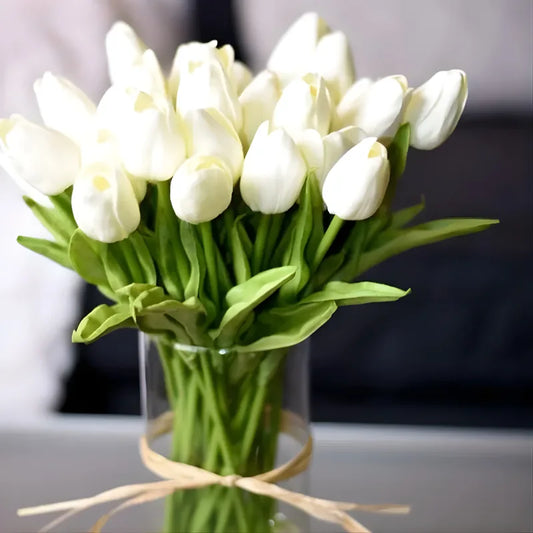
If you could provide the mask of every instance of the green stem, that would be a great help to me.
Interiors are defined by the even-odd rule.
[[[267,386],[263,385],[264,386],[259,386],[254,397],[247,424],[245,430],[241,445],[240,464],[244,465],[249,457],[254,442],[261,417],[264,411],[264,403],[267,391]]]
[[[199,225],[206,262],[208,279],[210,291],[210,295],[217,309],[219,309],[220,303],[220,299],[218,291],[218,285],[217,262],[215,246],[210,222],[204,222]]]
[[[273,252],[276,247],[282,226],[284,217],[284,212],[279,214],[271,215],[271,224],[263,256],[262,267],[264,269],[268,268],[269,266],[274,267],[272,259]]]
[[[344,220],[335,215],[332,219],[325,233],[319,243],[312,266],[312,270],[316,271],[319,266],[326,255],[338,234],[344,223]]]
[[[231,451],[231,449],[227,435],[225,426],[217,406],[217,400],[213,378],[211,364],[209,360],[209,355],[205,355],[200,357],[201,364],[204,376],[205,384],[205,401],[209,404],[211,417],[220,441],[220,447],[222,455],[226,464],[226,469],[232,470],[224,473],[229,474],[235,473],[235,466]]]
[[[261,214],[260,217],[255,240],[253,249],[252,266],[252,273],[256,274],[260,271],[261,263],[265,253],[265,247],[268,237],[268,235],[272,220],[272,215]]]

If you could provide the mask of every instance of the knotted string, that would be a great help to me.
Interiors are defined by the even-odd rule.
[[[167,412],[155,419],[151,424],[147,433],[140,438],[140,455],[145,466],[164,480],[159,481],[121,486],[98,494],[92,497],[20,509],[17,515],[24,516],[61,511],[64,513],[40,530],[43,533],[48,531],[74,515],[98,504],[121,500],[125,500],[100,517],[90,530],[90,533],[99,533],[110,517],[126,508],[163,498],[179,490],[195,489],[216,485],[233,488],[237,487],[252,493],[273,498],[295,507],[320,520],[334,523],[343,527],[345,531],[353,533],[370,533],[368,529],[348,514],[349,509],[379,513],[405,514],[410,511],[409,506],[392,504],[372,505],[326,500],[309,496],[282,488],[275,483],[294,477],[308,468],[312,455],[313,442],[305,423],[300,417],[288,411],[282,411],[281,432],[292,437],[303,446],[292,459],[272,470],[252,477],[245,477],[235,474],[223,476],[195,466],[170,460],[153,450],[150,446],[151,441],[171,430],[173,422],[173,413]]]

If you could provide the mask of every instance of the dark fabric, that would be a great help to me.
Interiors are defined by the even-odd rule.
[[[314,420],[514,427],[533,427],[533,365],[532,334],[533,314],[533,185],[532,158],[533,134],[529,117],[466,117],[446,144],[431,152],[410,151],[407,170],[398,189],[398,208],[416,203],[423,192],[427,206],[421,220],[452,216],[475,216],[501,219],[501,224],[483,233],[458,238],[400,255],[366,273],[362,278],[413,289],[412,294],[398,302],[340,309],[329,323],[315,334],[312,343],[312,411]],[[136,332],[117,332],[89,346],[80,346],[77,367],[68,383],[64,411],[130,413],[139,412]],[[84,313],[101,302],[95,290],[87,287]]]

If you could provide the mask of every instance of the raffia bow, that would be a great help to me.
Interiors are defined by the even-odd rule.
[[[312,455],[312,440],[302,419],[289,411],[284,411],[282,415],[282,424],[281,431],[295,438],[303,447],[291,460],[272,470],[253,477],[244,477],[237,475],[220,475],[192,465],[171,461],[153,450],[149,445],[152,440],[166,433],[171,429],[174,415],[170,412],[165,413],[153,421],[147,433],[140,438],[140,455],[145,466],[164,480],[159,481],[121,486],[98,494],[92,497],[20,509],[17,515],[26,516],[62,511],[64,513],[46,525],[40,532],[46,532],[78,513],[98,504],[121,500],[125,500],[100,517],[90,530],[90,533],[99,533],[111,516],[126,508],[163,498],[178,490],[193,489],[216,485],[228,487],[237,487],[252,493],[277,499],[297,508],[318,519],[340,525],[347,531],[353,533],[370,533],[368,529],[349,515],[346,511],[357,510],[380,513],[405,514],[410,511],[409,506],[392,504],[372,505],[333,501],[312,497],[282,488],[274,483],[294,477],[308,468]]]

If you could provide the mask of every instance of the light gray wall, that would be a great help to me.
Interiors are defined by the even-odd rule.
[[[350,40],[359,76],[379,77],[390,74],[405,74],[413,87],[418,85],[440,69],[461,68],[467,72],[470,90],[468,110],[472,111],[531,106],[532,92],[532,24],[533,2],[529,0],[382,0],[378,1],[358,0],[238,0],[237,5],[241,18],[240,25],[255,69],[263,68],[273,45],[293,20],[305,11],[317,11],[332,28],[344,31]]]

